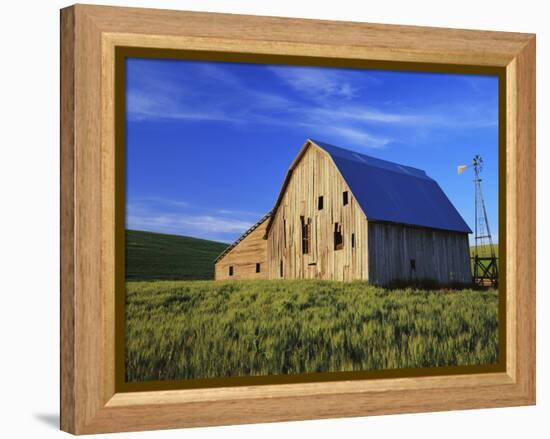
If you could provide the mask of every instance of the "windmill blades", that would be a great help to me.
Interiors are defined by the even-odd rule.
[[[475,155],[473,159],[472,164],[474,168],[475,173],[478,174],[482,171],[483,165],[483,160],[481,156],[479,155]]]

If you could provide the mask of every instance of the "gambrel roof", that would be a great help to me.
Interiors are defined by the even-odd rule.
[[[307,149],[313,145],[319,148],[329,155],[369,221],[380,221],[466,233],[472,232],[466,223],[435,180],[431,179],[423,170],[372,157],[312,139],[308,139],[289,169],[270,219],[270,224],[274,217],[292,173]]]

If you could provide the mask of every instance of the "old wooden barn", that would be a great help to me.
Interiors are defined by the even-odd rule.
[[[290,166],[273,210],[260,220],[215,260],[215,279],[325,279],[346,281],[364,280],[381,285],[394,281],[411,281],[417,279],[430,279],[444,284],[454,282],[471,283],[471,276],[468,234],[472,232],[437,183],[422,170],[375,158],[314,140],[307,140]]]

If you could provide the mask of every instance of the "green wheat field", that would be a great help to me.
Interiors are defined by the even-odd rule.
[[[317,372],[370,370],[457,365],[487,365],[498,361],[497,291],[385,289],[374,287],[362,282],[308,281],[127,281],[126,312],[126,381],[163,380],[289,374]]]

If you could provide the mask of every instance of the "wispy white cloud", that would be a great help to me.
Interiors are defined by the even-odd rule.
[[[310,110],[319,117],[323,117],[338,120],[342,120],[358,122],[366,122],[397,125],[416,125],[420,124],[424,125],[428,124],[435,125],[441,122],[441,118],[435,115],[427,114],[410,113],[394,111],[386,111],[366,106],[350,105],[346,106],[338,106],[330,108],[326,108],[318,107]]]
[[[156,215],[152,214],[129,214],[127,217],[127,227],[131,229],[136,229],[140,230],[152,228],[156,230],[170,231],[172,233],[194,236],[202,236],[215,234],[238,233],[242,233],[248,229],[253,223],[229,218],[218,217],[207,215],[169,214]]]
[[[402,111],[396,110],[390,111],[364,106],[350,105],[331,108],[316,107],[311,109],[310,114],[315,115],[320,119],[326,119],[351,123],[353,122],[402,127],[429,127],[438,128],[467,127],[471,128],[493,126],[497,124],[497,112],[491,108],[486,108],[474,103],[467,107],[450,102],[443,106],[428,106],[422,111]]]
[[[284,110],[290,112],[297,108],[299,106],[296,102],[289,99],[278,94],[268,93],[261,91],[252,90],[248,89],[245,93],[250,100],[249,104],[251,108],[261,109]]]
[[[360,148],[370,148],[377,149],[386,147],[392,140],[392,139],[370,134],[366,131],[359,128],[355,128],[342,126],[333,126],[331,127],[325,127],[321,130],[330,136],[337,136],[346,140],[351,144],[358,146]]]
[[[169,199],[160,197],[140,197],[131,199],[126,205],[126,225],[128,229],[152,231],[189,236],[226,242],[232,242],[254,224],[263,214],[245,210],[217,208],[212,208],[194,205],[186,201]]]
[[[346,99],[351,99],[358,96],[360,88],[347,80],[345,75],[332,70],[321,69],[313,67],[274,66],[269,68],[273,73],[297,91],[317,100],[328,97],[336,97]]]
[[[216,64],[210,63],[202,63],[196,65],[198,72],[201,76],[217,82],[220,82],[233,87],[241,87],[242,83],[241,79],[231,73],[226,69]]]
[[[191,208],[192,204],[186,201],[177,199],[172,199],[161,197],[154,196],[145,197],[133,198],[133,202],[136,208],[141,205],[146,205],[157,204],[170,206],[178,208]]]
[[[215,212],[222,215],[239,215],[244,216],[249,218],[251,217],[257,219],[266,214],[264,213],[266,212],[262,213],[245,210],[225,209],[215,209],[214,212]]]
[[[133,91],[129,92],[127,98],[127,109],[130,120],[136,121],[151,120],[214,121],[244,124],[261,124],[267,126],[277,126],[289,129],[298,126],[306,126],[315,131],[327,134],[333,140],[343,139],[365,148],[378,148],[386,146],[392,141],[386,137],[380,138],[370,133],[368,128],[360,125],[370,121],[393,120],[393,123],[402,123],[407,117],[383,113],[372,109],[363,109],[356,107],[347,107],[339,109],[330,109],[299,103],[275,94],[259,92],[248,90],[247,104],[230,114],[222,109],[211,107],[205,110],[200,104],[192,108],[186,108],[185,104],[174,99],[169,95],[163,92],[149,95]],[[268,117],[266,109],[271,110]]]
[[[495,80],[494,82],[494,77],[490,76],[480,75],[474,75],[467,74],[463,75],[457,76],[457,78],[467,84],[470,88],[476,92],[486,92],[489,85],[496,85]]]
[[[183,76],[179,77],[173,73],[168,74],[164,71],[155,74],[154,70],[145,66],[139,66],[131,77],[137,86],[129,86],[126,99],[127,115],[131,121],[162,120],[201,121],[213,121],[243,124],[269,122],[269,118],[265,117],[266,111],[283,112],[291,111],[295,104],[280,94],[272,93],[250,87],[239,78],[216,64],[195,64],[194,82]],[[229,92],[222,97],[209,86],[209,82],[224,83]]]
[[[242,121],[233,117],[226,112],[219,108],[212,107],[208,108],[202,108],[195,106],[189,106],[183,103],[183,101],[175,99],[166,94],[160,93],[150,94],[146,94],[135,91],[130,91],[127,95],[127,114],[130,120],[138,121],[149,120],[179,120],[208,121],[220,121],[237,123]]]
[[[318,132],[334,143],[340,142],[363,148],[384,148],[396,142],[410,141],[412,136],[428,130],[478,128],[493,127],[498,123],[492,107],[475,102],[466,105],[461,101],[425,104],[414,108],[406,108],[402,103],[394,101],[391,105],[366,99],[367,88],[379,86],[381,82],[377,77],[364,72],[345,70],[289,66],[267,66],[266,70],[280,79],[280,85],[288,88],[282,93],[267,90],[260,85],[248,83],[242,78],[215,64],[196,64],[186,78],[173,73],[156,75],[148,70],[137,72],[139,87],[129,89],[127,96],[128,118],[133,121],[154,120],[178,120],[190,122],[209,121],[236,124],[249,129],[285,129],[290,130],[308,128],[308,135],[312,137]],[[207,86],[213,82],[223,84],[227,91],[221,98],[218,88]],[[480,87],[484,78],[465,78],[472,83],[472,87]]]

